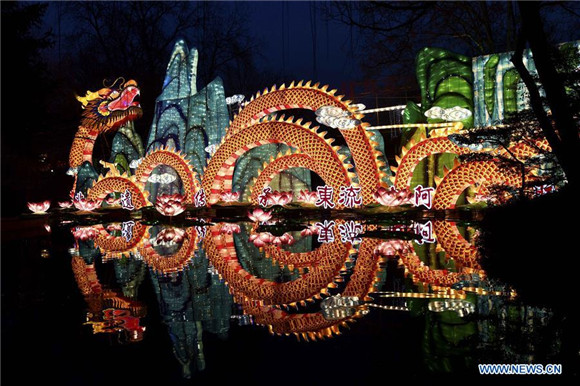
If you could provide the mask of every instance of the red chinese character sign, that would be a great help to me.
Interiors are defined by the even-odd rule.
[[[121,206],[123,209],[130,210],[134,210],[135,208],[132,201],[132,195],[128,188],[124,191],[126,192],[122,192],[120,198]]]
[[[341,186],[339,195],[339,199],[338,203],[343,205],[347,208],[353,208],[362,204],[362,197],[360,196],[361,188],[354,187],[351,185],[347,187]]]
[[[207,233],[207,226],[205,225],[196,225],[195,228],[195,230],[199,237],[199,242],[200,242],[206,237]],[[200,223],[204,224],[207,222],[203,219],[197,219]]]
[[[122,232],[122,236],[128,243],[133,237],[133,230],[135,226],[135,222],[131,220],[132,221],[123,222],[122,225],[121,234]]]
[[[435,190],[433,187],[429,187],[425,188],[421,185],[415,186],[414,193],[413,204],[416,208],[422,205],[428,209],[432,209],[432,201]]]
[[[318,242],[325,243],[330,243],[335,241],[334,228],[336,222],[332,221],[325,220],[322,222],[318,222],[315,224],[318,229],[318,234],[317,238]]]
[[[414,233],[422,237],[415,241],[419,244],[428,243],[433,243],[436,241],[433,234],[433,225],[431,221],[427,221],[425,224],[415,223],[413,227]]]
[[[207,205],[206,197],[205,192],[203,189],[200,189],[194,196],[194,205],[197,207],[203,207]]]
[[[264,207],[268,206],[269,196],[272,191],[273,190],[269,187],[264,187],[266,188],[263,188],[262,192],[258,197],[258,201],[259,205]]]
[[[331,209],[335,207],[333,200],[334,192],[333,187],[325,185],[317,187],[318,199],[315,203],[316,206],[325,209]]]
[[[341,241],[345,243],[349,242],[353,244],[360,243],[361,239],[358,235],[361,235],[363,230],[362,224],[359,223],[352,220],[350,220],[338,225],[339,231],[341,237]]]

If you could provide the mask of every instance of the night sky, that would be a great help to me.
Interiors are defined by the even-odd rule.
[[[264,41],[263,54],[271,59],[267,64],[275,69],[286,69],[286,75],[294,75],[299,79],[310,79],[338,87],[344,82],[360,80],[362,76],[356,58],[351,57],[348,51],[352,44],[356,44],[356,33],[352,32],[355,39],[351,39],[351,32],[348,27],[338,22],[325,20],[321,10],[313,8],[312,3],[308,2],[298,1],[294,2],[245,2],[250,10],[252,31],[259,40]],[[313,51],[313,36],[310,18],[313,12],[316,19],[315,27],[316,33],[316,73],[314,68]],[[284,46],[284,37],[287,42]]]
[[[260,54],[257,58],[258,67],[279,73],[286,78],[301,80],[314,80],[337,87],[346,82],[360,81],[362,78],[357,57],[352,57],[350,51],[358,45],[357,39],[358,33],[342,23],[335,20],[328,20],[320,6],[328,2],[288,1],[218,1],[219,6],[227,12],[237,5],[247,11],[247,30],[260,45]],[[49,2],[50,5],[44,21],[46,27],[58,32],[58,2]],[[66,17],[62,17],[60,29],[64,35],[70,28],[66,21]],[[190,36],[180,36],[189,44]],[[56,55],[56,45],[49,55]],[[316,52],[316,65],[313,58]]]

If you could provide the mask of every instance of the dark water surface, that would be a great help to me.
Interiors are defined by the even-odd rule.
[[[430,291],[422,284],[413,281],[397,258],[377,260],[373,295],[363,302],[368,306],[356,308],[365,315],[339,328],[340,334],[324,339],[271,334],[256,315],[246,315],[234,297],[241,290],[228,288],[223,273],[208,260],[206,244],[196,236],[194,252],[176,272],[160,272],[158,263],[135,251],[124,255],[97,248],[94,239],[75,240],[72,232],[79,224],[52,224],[51,233],[44,229],[46,218],[30,216],[14,220],[2,220],[2,384],[49,382],[56,385],[189,384],[241,383],[258,385],[275,384],[366,384],[385,383],[393,380],[420,381],[440,378],[490,380],[496,377],[478,375],[477,363],[503,363],[564,364],[562,380],[573,373],[566,366],[575,361],[563,347],[568,334],[565,314],[546,306],[530,305],[509,296],[510,285],[472,275],[454,289],[479,288],[488,292],[468,290],[464,302],[471,304],[460,313],[452,310],[441,312],[433,303],[438,300],[406,297],[386,298],[379,295],[391,292],[423,294]],[[247,239],[257,231],[252,223],[239,223],[240,233],[233,233],[235,257],[240,267],[253,276],[277,283],[290,283],[308,272],[273,261]],[[321,283],[319,296],[290,308],[280,305],[273,307],[289,314],[321,313],[322,300],[341,292],[352,279],[361,260],[355,247],[336,284]],[[145,235],[159,259],[166,259],[179,253],[187,239],[166,237],[166,243],[160,243],[162,231],[173,227],[158,224],[150,227]],[[406,241],[431,268],[454,270],[454,266],[435,245]],[[280,247],[295,252],[313,251],[322,246],[314,236],[302,236],[295,230],[293,245]],[[78,268],[91,266],[98,281],[100,288],[83,286]],[[114,308],[128,317],[122,322],[107,319]],[[376,237],[380,226],[365,224],[365,230]],[[555,380],[555,376],[530,376],[533,381]],[[120,237],[118,224],[108,232],[114,237]],[[464,235],[473,234],[472,227],[462,227]],[[211,227],[206,226],[207,237],[213,237]],[[202,230],[182,229],[191,235]],[[105,331],[96,333],[98,323]],[[491,295],[494,290],[504,295]]]

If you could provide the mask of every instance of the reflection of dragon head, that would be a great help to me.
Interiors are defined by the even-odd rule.
[[[84,97],[77,96],[77,100],[81,102],[83,106],[82,120],[81,125],[88,128],[97,128],[103,131],[118,127],[129,121],[140,118],[142,114],[142,110],[137,98],[141,93],[134,80],[130,80],[116,88],[103,88],[95,92],[88,91]]]
[[[138,342],[143,340],[146,327],[140,325],[140,320],[141,316],[135,316],[127,309],[107,308],[96,314],[90,313],[87,314],[87,321],[85,324],[91,325],[93,329],[93,334],[104,333],[119,333],[119,338],[124,338],[124,342],[130,342],[128,343]]]

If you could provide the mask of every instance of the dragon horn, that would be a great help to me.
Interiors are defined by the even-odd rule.
[[[83,97],[81,97],[77,95],[76,98],[85,108],[88,103],[88,102],[96,99],[100,97],[100,96],[98,92],[87,91],[85,96]]]

